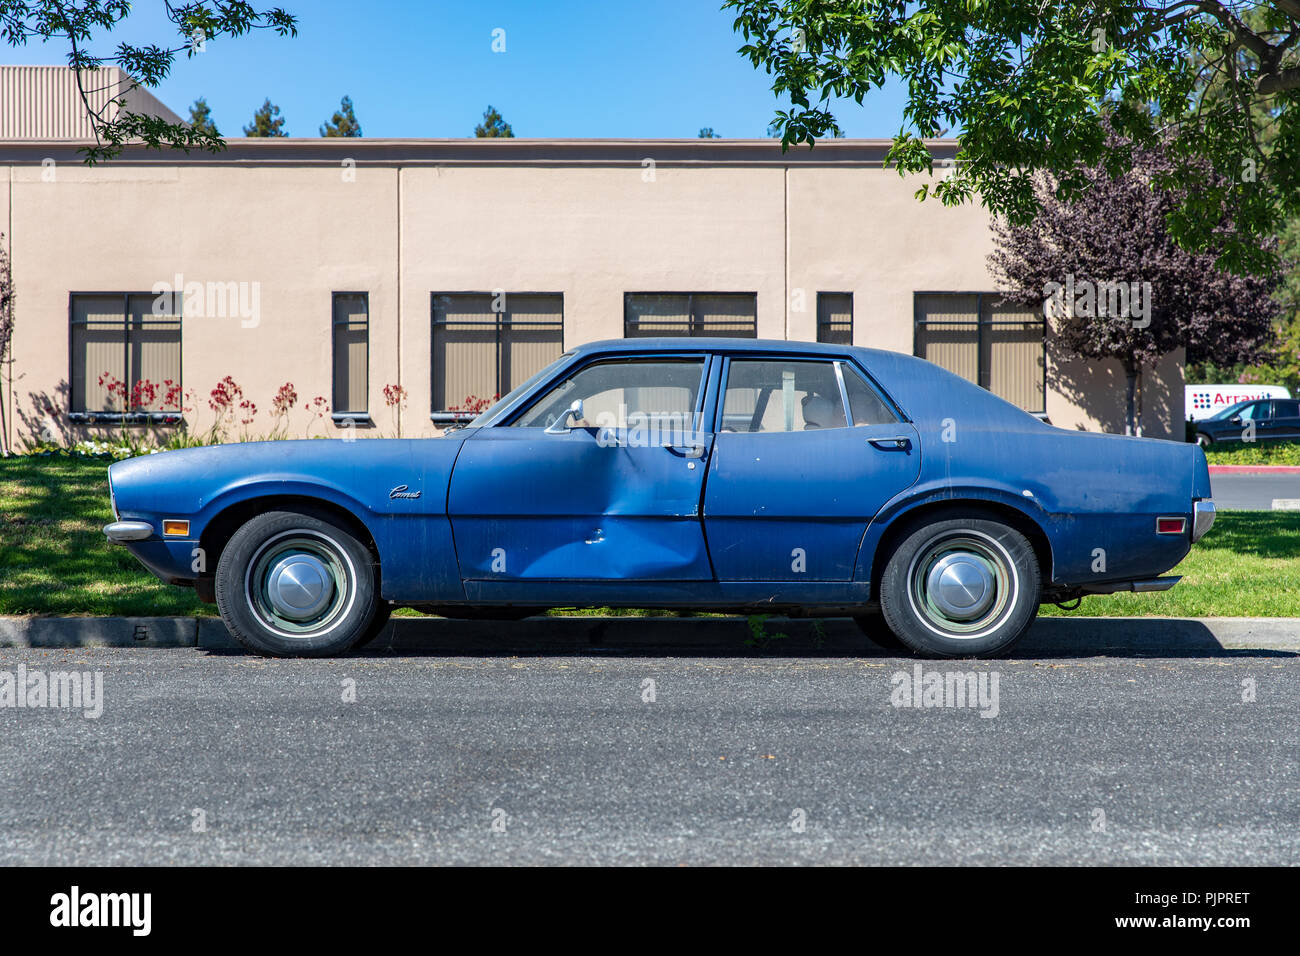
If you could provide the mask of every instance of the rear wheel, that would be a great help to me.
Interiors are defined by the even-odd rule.
[[[914,525],[888,560],[882,579],[880,597],[882,611],[889,628],[906,646],[922,654],[940,657],[986,657],[1004,652],[1025,633],[1037,615],[1041,585],[1039,568],[1032,546],[1020,532],[997,521],[971,513]]]
[[[269,656],[314,657],[342,654],[378,632],[372,628],[388,608],[377,593],[375,562],[369,550],[341,523],[320,516],[294,512],[269,512],[253,518],[236,531],[219,558],[215,579],[216,600],[223,620],[233,636],[252,651]]]

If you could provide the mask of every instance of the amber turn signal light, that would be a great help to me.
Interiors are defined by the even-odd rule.
[[[165,536],[183,536],[188,535],[190,524],[188,520],[170,519],[163,520],[163,532]]]

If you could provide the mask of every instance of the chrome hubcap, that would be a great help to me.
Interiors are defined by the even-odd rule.
[[[324,563],[314,555],[303,553],[293,553],[279,558],[273,563],[268,577],[267,590],[269,601],[277,613],[291,620],[301,621],[315,617],[328,605],[334,592],[334,585],[329,571]]]
[[[1010,556],[998,542],[978,532],[963,531],[944,534],[929,542],[913,559],[908,574],[911,604],[921,619],[929,628],[947,637],[972,638],[984,636],[999,625],[1012,610],[1019,583]]]
[[[250,561],[245,582],[247,604],[267,627],[287,636],[304,637],[317,635],[333,627],[346,612],[355,594],[353,566],[338,543],[325,534],[304,530],[284,533],[265,543]]]
[[[931,600],[946,617],[956,620],[969,620],[982,614],[993,601],[996,591],[994,576],[985,560],[976,555],[963,552],[948,553],[934,563],[927,577],[927,592]]]

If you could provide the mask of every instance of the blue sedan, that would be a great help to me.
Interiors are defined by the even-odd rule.
[[[779,341],[671,338],[597,342],[570,350],[461,429],[435,439],[261,442],[196,448],[125,460],[108,469],[115,521],[104,529],[161,578],[216,603],[230,632],[250,649],[266,655],[317,656],[345,653],[377,634],[395,605],[448,616],[515,619],[556,607],[603,606],[853,616],[875,642],[931,656],[991,656],[1005,651],[1029,628],[1041,603],[1063,603],[1091,593],[1164,590],[1179,579],[1159,576],[1179,563],[1215,519],[1206,458],[1193,444],[1059,430],[931,363],[895,352]]]

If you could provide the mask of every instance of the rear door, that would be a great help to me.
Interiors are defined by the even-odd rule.
[[[851,362],[770,356],[733,357],[725,361],[709,474],[705,489],[704,524],[712,560],[719,581],[847,581],[852,579],[859,545],[867,524],[885,502],[914,483],[919,475],[919,452],[915,427],[901,420],[876,389]]]
[[[1300,400],[1275,399],[1272,403],[1272,417],[1268,423],[1267,434],[1269,438],[1284,440],[1294,440],[1300,438]]]

